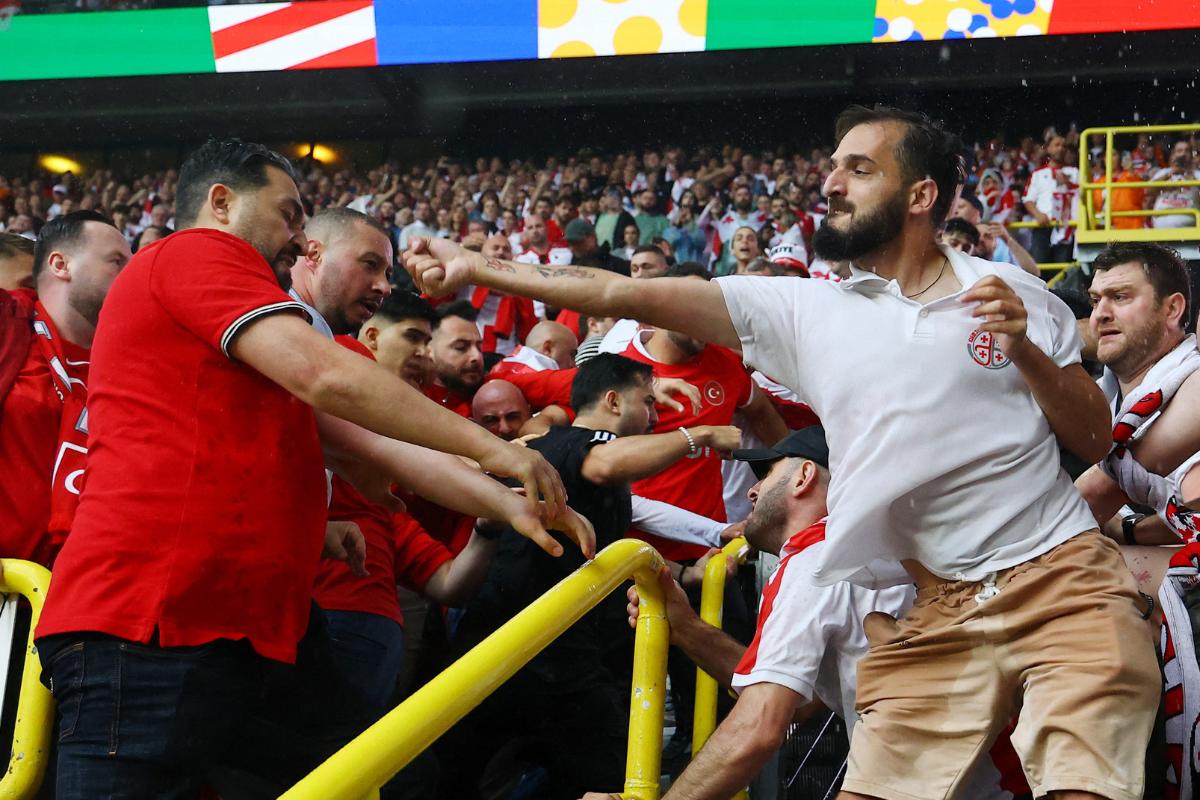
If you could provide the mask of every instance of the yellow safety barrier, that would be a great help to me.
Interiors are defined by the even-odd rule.
[[[1135,242],[1183,242],[1200,241],[1200,213],[1185,209],[1171,209],[1135,210],[1105,214],[1096,210],[1093,190],[1104,190],[1104,197],[1111,198],[1113,189],[1163,188],[1183,188],[1200,185],[1200,180],[1158,181],[1113,181],[1113,163],[1114,139],[1116,135],[1166,133],[1188,133],[1200,131],[1200,124],[1178,124],[1173,125],[1118,126],[1089,128],[1080,134],[1080,162],[1082,175],[1091,175],[1089,143],[1092,136],[1103,136],[1105,140],[1104,157],[1104,176],[1100,181],[1082,180],[1080,186],[1083,213],[1079,215],[1076,239],[1082,245],[1103,245],[1112,240]],[[1172,228],[1117,229],[1112,227],[1112,217],[1174,215],[1194,213],[1198,224],[1192,227]]]
[[[723,625],[723,605],[727,563],[731,558],[739,564],[744,563],[751,548],[744,537],[737,537],[726,544],[722,550],[710,557],[705,569],[702,584],[700,617],[704,622],[719,628]],[[692,751],[693,756],[700,751],[716,728],[717,718],[718,681],[698,667],[697,672],[694,706]],[[743,790],[734,796],[734,800],[742,800],[748,796]]]
[[[628,800],[655,800],[659,797],[663,717],[666,682],[666,660],[669,636],[663,596],[656,576],[665,563],[656,550],[644,542],[628,539],[610,544],[590,562],[566,578],[330,758],[283,795],[281,800],[356,800],[368,797],[555,639],[627,579],[633,576],[640,594],[640,604],[635,643],[626,779],[622,797]]]
[[[29,601],[32,611],[29,633],[27,640],[9,768],[0,780],[0,800],[26,800],[35,796],[42,782],[47,764],[53,720],[54,707],[52,697],[40,680],[41,664],[33,643],[33,638],[50,580],[50,572],[39,564],[15,559],[0,559],[0,594],[20,593]]]

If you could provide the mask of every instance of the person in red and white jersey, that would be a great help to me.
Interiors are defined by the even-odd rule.
[[[1032,173],[1022,199],[1025,212],[1042,226],[1057,222],[1062,224],[1055,228],[1044,227],[1034,229],[1030,251],[1037,263],[1056,263],[1072,261],[1075,231],[1069,224],[1074,217],[1080,179],[1078,168],[1065,164],[1066,148],[1063,136],[1053,135],[1046,145],[1047,164]]]
[[[0,291],[0,542],[3,557],[30,560],[49,567],[62,546],[72,522],[82,484],[87,445],[87,381],[91,347],[101,306],[115,277],[131,257],[128,244],[109,220],[95,212],[79,211],[58,218],[44,225],[35,247],[32,272],[37,290]]]
[[[998,169],[990,168],[984,170],[980,178],[978,195],[984,206],[984,219],[989,222],[999,223],[1003,224],[1011,219],[1016,210],[1017,199],[1010,182],[1006,181]]]
[[[858,719],[856,707],[857,664],[869,648],[863,622],[876,612],[901,617],[913,603],[915,592],[911,585],[869,589],[845,582],[823,587],[812,582],[811,569],[825,543],[829,478],[829,453],[821,427],[794,432],[770,448],[734,451],[733,457],[750,463],[759,479],[749,493],[754,508],[743,529],[749,543],[763,553],[778,554],[780,560],[763,591],[755,633],[749,647],[699,618],[668,571],[659,572],[673,644],[725,688],[739,694],[733,709],[666,794],[663,800],[722,800],[748,785],[783,743],[791,727],[828,708],[845,720],[847,733],[852,739]],[[968,782],[971,800],[1007,800],[1030,795],[1019,765],[1005,760],[1007,741],[1003,739]],[[636,587],[628,589],[630,624],[636,626],[640,600]],[[609,800],[617,795],[591,793],[583,800]]]
[[[575,334],[565,326],[553,321],[543,321],[535,325],[525,340],[525,344],[517,347],[509,356],[497,363],[487,375],[487,380],[507,379],[509,375],[550,370],[569,370],[575,367],[574,359],[578,344]]]
[[[732,192],[730,208],[713,223],[716,232],[711,246],[716,260],[713,266],[718,274],[728,274],[733,268],[735,255],[732,249],[735,234],[741,228],[748,227],[755,233],[770,221],[769,213],[756,210],[749,185],[742,184],[735,187]]]
[[[564,240],[560,243],[554,243],[549,239],[546,219],[537,213],[526,216],[522,239],[526,248],[516,255],[516,260],[525,263],[549,265],[548,264],[564,265],[570,263],[572,255]]]
[[[481,333],[481,351],[509,355],[527,336],[540,319],[533,302],[528,299],[507,295],[481,287],[463,287],[456,299],[468,301],[477,311],[476,323]],[[513,253],[509,239],[501,234],[494,234],[484,241],[481,251],[484,256],[512,260]]]
[[[219,764],[254,759],[254,748],[239,739],[261,697],[266,673],[293,663],[310,618],[313,581],[325,538],[326,484],[322,446],[388,470],[387,459],[371,450],[399,438],[474,459],[496,474],[520,473],[558,509],[565,508],[561,483],[542,459],[428,403],[401,380],[323,337],[305,320],[304,307],[282,290],[273,265],[292,262],[307,247],[296,177],[287,159],[259,144],[211,140],[190,155],[180,173],[177,213],[183,229],[141,251],[113,282],[96,328],[89,374],[89,447],[86,484],[36,631],[39,654],[64,724],[59,738],[57,796],[68,800],[101,798],[118,786],[131,797],[186,795]],[[538,521],[536,509],[526,500],[519,513]],[[508,504],[511,493],[499,492],[495,502]],[[138,697],[136,708],[116,697]],[[120,748],[110,741],[120,729]]]
[[[1200,225],[1197,215],[1190,212],[1200,208],[1200,186],[1193,185],[1174,189],[1150,188],[1146,190],[1146,203],[1155,210],[1166,210],[1179,209],[1181,213],[1156,215],[1150,218],[1152,228],[1182,228]],[[1169,165],[1155,172],[1148,180],[1154,181],[1200,181],[1200,170],[1195,168],[1191,141],[1182,138],[1173,145]]]
[[[571,192],[563,192],[559,196],[554,206],[554,213],[546,219],[547,237],[551,247],[560,247],[565,246],[566,242],[565,234],[567,225],[578,216],[578,200]]]

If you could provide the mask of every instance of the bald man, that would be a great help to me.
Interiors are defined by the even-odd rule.
[[[493,380],[484,384],[475,395],[472,401],[472,419],[493,434],[507,441],[517,438],[522,427],[532,416],[530,406],[519,388],[507,380]]]
[[[575,333],[566,326],[554,321],[542,321],[533,327],[525,341],[525,347],[550,359],[560,369],[569,369],[575,366],[575,355],[578,345],[578,339]]]

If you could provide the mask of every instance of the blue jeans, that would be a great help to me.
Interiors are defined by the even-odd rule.
[[[246,717],[260,693],[262,660],[246,643],[222,640],[195,647],[165,648],[135,643],[100,634],[69,634],[40,640],[44,677],[57,701],[58,730],[57,797],[63,800],[194,798],[210,769],[227,761]]]
[[[376,614],[361,612],[323,610],[335,661],[343,679],[360,692],[367,703],[381,715],[390,707],[404,656],[402,627],[392,619]]]

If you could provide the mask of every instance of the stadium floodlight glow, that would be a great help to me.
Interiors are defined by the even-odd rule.
[[[65,156],[48,154],[40,157],[38,162],[43,168],[52,173],[59,174],[69,172],[76,175],[80,175],[82,171],[82,165],[77,161]]]
[[[338,160],[338,154],[331,148],[327,146],[319,144],[305,144],[297,146],[297,155],[301,158],[310,158],[323,164],[328,164]]]

